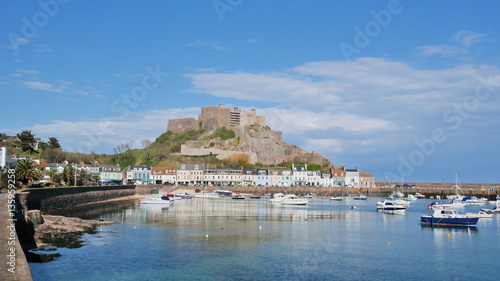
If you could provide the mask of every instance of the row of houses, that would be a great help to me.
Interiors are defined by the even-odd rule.
[[[124,183],[147,182],[158,184],[193,185],[224,186],[286,186],[284,187],[297,186],[338,187],[375,187],[375,178],[369,173],[363,172],[359,172],[359,167],[352,169],[334,170],[330,172],[310,171],[307,170],[307,165],[300,166],[292,165],[291,168],[280,167],[249,169],[219,168],[211,168],[199,163],[182,163],[174,167],[129,166],[123,173],[124,177]]]
[[[48,171],[54,170],[58,173],[63,173],[65,166],[71,166],[77,171],[84,171],[94,179],[98,178],[101,183],[138,184],[146,184],[197,185],[222,186],[259,186],[263,187],[276,186],[282,186],[286,187],[295,186],[338,187],[375,187],[375,178],[369,173],[359,171],[359,167],[352,169],[333,170],[328,172],[314,171],[308,171],[307,165],[293,165],[289,167],[272,167],[252,169],[220,168],[205,167],[202,163],[181,163],[174,167],[130,166],[123,170],[117,165],[98,165],[70,164],[66,161],[59,163],[47,163],[37,160],[33,160],[43,167],[42,171],[45,176],[44,180],[49,181]]]

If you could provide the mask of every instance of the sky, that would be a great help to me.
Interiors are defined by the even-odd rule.
[[[272,129],[283,131],[284,140],[308,150],[322,153],[334,163],[374,174],[376,181],[409,182],[454,182],[456,173],[461,182],[499,183],[500,129],[500,32],[498,22],[499,4],[494,1],[250,1],[246,0],[168,1],[70,1],[66,0],[10,1],[0,0],[0,132],[12,135],[28,129],[43,140],[56,136],[66,151],[87,153],[92,152],[112,154],[117,145],[129,142],[139,149],[143,139],[153,140],[164,132],[170,118],[197,117],[202,106],[238,107],[248,110],[255,108]]]

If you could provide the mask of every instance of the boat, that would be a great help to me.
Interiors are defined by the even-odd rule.
[[[200,198],[215,199],[219,198],[219,196],[215,193],[211,192],[207,192],[202,194],[196,195],[196,198]]]
[[[433,214],[429,215],[421,215],[421,225],[433,225],[460,226],[471,227],[476,226],[479,219],[478,217],[474,217],[467,215],[459,214],[454,207],[448,204],[444,204],[440,207],[434,207]]]
[[[283,193],[278,193],[274,194],[273,198],[272,198],[268,201],[271,203],[281,203],[283,200],[285,196]]]
[[[220,196],[232,196],[232,191],[221,189],[223,190],[215,190],[214,192],[216,193]]]
[[[251,194],[250,199],[259,199],[262,197],[258,195],[252,195]]]
[[[177,194],[174,196],[182,199],[190,199],[192,198],[190,194],[186,193],[178,193],[180,194]]]
[[[233,195],[232,199],[239,200],[243,200],[246,198],[243,196],[244,195],[238,194],[234,196]]]
[[[392,193],[392,198],[404,198],[404,194],[402,192],[398,192],[396,191]]]
[[[462,200],[462,201],[465,205],[466,206],[485,206],[487,203],[487,199],[483,198],[484,199],[478,199],[477,197],[473,196],[469,197],[464,197]]]
[[[436,206],[438,207],[443,205],[444,203],[439,201],[435,201],[433,202],[427,206],[428,209],[433,210]]]
[[[153,196],[155,197],[149,197],[140,199],[140,203],[143,204],[154,204],[169,205],[172,203],[173,205],[173,202],[168,196],[164,195],[157,195],[157,194]]]
[[[418,192],[416,194],[415,192],[415,197],[418,199],[425,199],[425,195],[422,194]]]
[[[406,201],[413,201],[417,200],[417,197],[411,194],[409,194],[408,193],[407,198],[403,199]]]
[[[488,214],[500,214],[500,206],[496,205],[493,209],[481,209],[481,211],[483,211],[487,213]]]
[[[406,201],[405,199],[393,199],[393,200],[396,204],[404,206],[408,206],[410,205],[410,201]]]
[[[398,205],[395,201],[391,200],[383,200],[385,201],[381,201],[377,202],[377,206],[376,210],[379,211],[386,213],[399,214],[404,214],[406,210],[407,207],[406,206]]]
[[[330,197],[329,200],[336,201],[343,201],[344,198],[342,196],[338,196],[336,197]]]
[[[296,195],[292,194],[286,194],[281,202],[282,205],[308,205],[306,204],[310,201],[306,198],[298,198]]]
[[[452,200],[451,203],[445,205],[450,205],[454,207],[455,208],[464,208],[465,206],[465,204],[460,200]]]
[[[367,200],[367,197],[365,195],[361,194],[360,195],[353,198],[355,200]]]
[[[491,218],[492,216],[492,214],[488,214],[488,213],[482,210],[477,213],[467,213],[465,214],[473,217],[484,218]]]

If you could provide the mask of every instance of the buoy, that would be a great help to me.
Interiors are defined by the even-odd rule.
[[[448,234],[448,238],[452,237],[451,236],[451,234]]]
[[[261,231],[262,227],[262,226],[259,227]]]
[[[136,226],[134,226],[134,229],[136,229]]]
[[[388,242],[388,245],[390,245],[390,242]]]
[[[225,227],[221,227],[221,230],[225,229],[223,228]]]
[[[208,238],[208,234],[206,234],[206,238]]]

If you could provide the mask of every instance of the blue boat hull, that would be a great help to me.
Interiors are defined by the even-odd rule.
[[[421,222],[422,224],[431,225],[438,225],[457,226],[476,226],[477,222],[478,222],[479,218],[437,218],[430,216],[422,216],[421,218]]]

